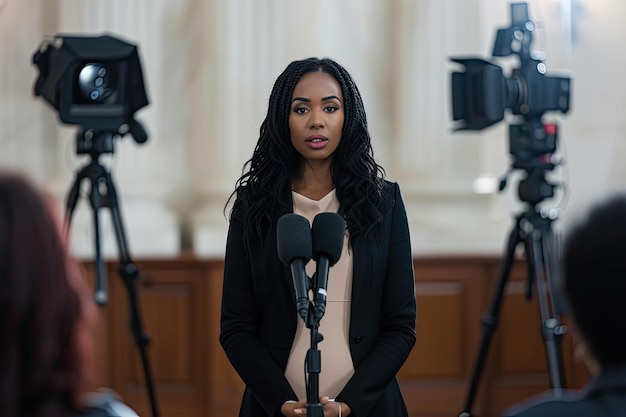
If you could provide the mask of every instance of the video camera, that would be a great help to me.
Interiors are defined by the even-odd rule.
[[[547,70],[540,52],[531,50],[535,25],[529,18],[527,3],[511,3],[511,26],[498,29],[492,54],[493,58],[517,54],[521,66],[512,70],[510,78],[504,77],[502,67],[490,62],[476,57],[464,58],[451,58],[451,60],[464,66],[465,72],[453,72],[451,77],[452,93],[452,115],[454,121],[460,121],[454,130],[482,130],[504,119],[505,110],[509,109],[513,115],[523,116],[524,123],[510,126],[510,153],[519,160],[531,159],[540,155],[553,153],[556,149],[557,143],[556,125],[542,125],[541,116],[548,111],[559,111],[565,114],[570,110],[570,79],[566,77],[557,77],[545,75]]]
[[[76,35],[56,35],[53,39],[43,41],[33,54],[32,61],[40,71],[34,86],[34,96],[40,96],[58,111],[60,121],[66,124],[73,124],[81,127],[78,137],[77,153],[113,152],[113,137],[129,133],[137,143],[147,142],[148,136],[141,123],[134,119],[134,113],[148,104],[137,46],[109,35],[94,36]]]

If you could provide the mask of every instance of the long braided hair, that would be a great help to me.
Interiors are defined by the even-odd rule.
[[[331,163],[331,173],[340,205],[339,212],[346,220],[351,239],[375,236],[378,225],[382,222],[381,204],[385,170],[375,161],[366,119],[366,114],[360,93],[350,74],[339,64],[328,58],[310,58],[291,62],[275,81],[269,100],[267,115],[260,128],[260,136],[251,158],[244,165],[244,171],[227,203],[236,197],[231,213],[239,208],[246,214],[244,220],[244,239],[248,243],[252,240],[263,239],[266,233],[276,224],[279,213],[292,210],[285,198],[290,189],[292,177],[296,172],[301,157],[291,143],[289,126],[288,122],[293,90],[304,74],[312,72],[324,72],[334,77],[340,85],[344,99],[344,122],[341,140]]]

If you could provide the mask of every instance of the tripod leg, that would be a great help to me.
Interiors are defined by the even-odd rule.
[[[99,210],[102,205],[102,198],[99,187],[99,179],[97,174],[97,170],[94,170],[90,176],[91,183],[90,198],[90,203],[93,215],[94,233],[95,262],[96,270],[96,287],[94,297],[95,301],[100,305],[106,305],[108,301],[108,294],[106,281],[106,272],[101,254],[101,228],[99,214]]]
[[[506,285],[514,259],[515,249],[521,241],[520,236],[519,223],[518,219],[508,238],[504,259],[501,268],[497,284],[494,291],[489,309],[483,316],[482,322],[483,326],[483,337],[474,368],[464,410],[458,417],[470,417],[473,404],[482,372],[483,367],[488,351],[492,336],[497,326],[499,312],[504,292]]]
[[[99,214],[99,208],[93,205],[94,233],[95,261],[96,269],[96,290],[94,296],[96,302],[100,305],[105,305],[108,301],[108,294],[106,282],[106,272],[101,255],[101,240]],[[93,193],[98,191],[92,191]]]
[[[131,264],[132,262],[130,258],[125,232],[119,208],[119,204],[116,191],[110,174],[107,171],[106,182],[109,200],[109,206],[111,210],[111,214],[119,252],[119,256],[122,264]]]
[[[152,374],[147,354],[146,348],[150,341],[149,336],[144,332],[138,304],[138,300],[136,286],[136,282],[139,276],[139,269],[131,260],[128,250],[125,233],[120,213],[117,195],[110,173],[105,172],[106,187],[108,198],[108,205],[111,211],[111,215],[118,247],[120,263],[119,273],[125,285],[128,295],[130,310],[130,326],[137,346],[139,350],[152,414],[153,417],[159,417],[155,391]]]
[[[66,200],[65,225],[65,232],[67,238],[69,236],[72,217],[77,204],[80,193],[80,185],[82,181],[85,177],[85,171],[81,169],[76,175],[74,182],[71,187],[67,195]]]
[[[558,317],[561,317],[567,313],[567,303],[561,295],[560,284],[561,284],[560,263],[560,259],[561,235],[553,233],[548,233],[544,238],[544,243],[543,247],[544,251],[544,259],[547,260],[547,274],[549,278],[548,283],[551,293],[553,296],[553,310]]]
[[[559,395],[564,387],[564,377],[560,345],[560,339],[567,329],[559,323],[559,318],[555,313],[554,292],[550,285],[550,271],[554,269],[554,260],[547,243],[550,239],[549,233],[539,229],[535,229],[527,235],[526,245],[528,249],[529,258],[536,282],[542,325],[542,335],[544,339],[551,383],[556,395]]]

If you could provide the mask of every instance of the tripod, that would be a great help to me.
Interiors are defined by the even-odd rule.
[[[127,248],[125,232],[123,227],[116,190],[110,174],[99,161],[101,153],[113,153],[113,146],[114,134],[106,131],[81,130],[77,136],[77,153],[90,155],[90,161],[78,171],[68,194],[66,202],[66,225],[68,233],[71,223],[71,219],[79,197],[81,181],[88,179],[91,185],[89,199],[93,214],[96,274],[96,289],[94,297],[96,302],[100,305],[105,305],[108,300],[104,263],[101,257],[99,209],[105,207],[110,210],[114,228],[119,254],[119,268],[118,272],[124,283],[128,294],[130,309],[130,325],[135,341],[140,353],[149,399],[150,406],[153,417],[158,417],[158,413],[152,377],[146,349],[150,341],[149,337],[143,330],[139,311],[137,293],[135,283],[139,276],[139,270],[137,266],[131,259]]]
[[[483,337],[474,368],[464,410],[460,413],[458,417],[470,417],[473,404],[491,339],[498,323],[498,318],[503,296],[512,266],[517,246],[522,242],[526,253],[528,272],[526,300],[532,299],[533,284],[535,282],[539,303],[543,336],[548,363],[550,380],[556,396],[564,389],[564,376],[559,342],[568,329],[559,320],[561,305],[555,299],[556,291],[553,285],[558,275],[558,260],[555,252],[556,242],[552,229],[553,217],[541,213],[537,206],[544,198],[552,196],[553,186],[545,181],[545,172],[553,168],[554,164],[537,161],[518,161],[512,167],[526,169],[527,177],[519,183],[519,197],[528,204],[528,209],[518,215],[508,238],[504,258],[489,309],[483,316]]]

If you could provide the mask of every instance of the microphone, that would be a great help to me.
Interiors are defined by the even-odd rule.
[[[343,246],[345,227],[345,220],[337,213],[326,212],[317,214],[314,219],[312,229],[313,251],[313,256],[316,262],[316,288],[315,301],[316,319],[319,320],[325,314],[329,268],[335,265],[340,258]]]
[[[309,300],[308,296],[309,284],[305,269],[305,265],[312,258],[312,244],[311,231],[309,222],[305,217],[292,213],[288,213],[279,218],[277,225],[277,243],[278,255],[281,261],[286,265],[290,266],[293,283],[296,295],[296,305],[299,315],[306,321],[308,310]]]

